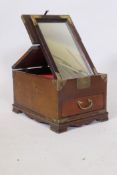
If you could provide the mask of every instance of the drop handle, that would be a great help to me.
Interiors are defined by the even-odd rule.
[[[88,98],[88,105],[89,106],[85,107],[82,106],[84,102],[83,102],[79,100],[78,99],[77,103],[80,109],[85,110],[91,109],[93,106],[93,101],[92,100]]]

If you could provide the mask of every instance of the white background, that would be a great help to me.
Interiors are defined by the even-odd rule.
[[[0,175],[50,175],[64,175],[62,174],[71,175],[105,175],[117,175],[117,79],[117,4],[117,0],[68,0],[22,0],[0,0],[0,78]],[[51,131],[48,126],[36,122],[26,117],[22,114],[17,115],[12,112],[13,95],[12,90],[12,74],[11,67],[18,59],[31,45],[28,35],[20,18],[21,14],[43,14],[45,10],[50,10],[50,14],[69,14],[72,18],[91,57],[98,71],[103,72],[108,74],[108,108],[110,120],[102,123],[97,122],[90,125],[77,128],[72,128],[66,132],[61,134],[57,134]]]

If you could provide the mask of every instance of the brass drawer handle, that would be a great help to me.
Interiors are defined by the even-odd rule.
[[[78,100],[77,103],[79,105],[80,109],[85,110],[91,109],[93,105],[93,101],[90,99],[88,99],[88,101],[89,105],[86,107],[82,107],[83,102]]]

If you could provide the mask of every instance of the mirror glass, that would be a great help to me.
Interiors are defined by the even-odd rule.
[[[66,22],[39,22],[38,24],[41,31],[48,47],[50,51],[56,65],[60,74],[62,79],[66,79],[82,77],[88,76],[93,74],[93,73],[83,53],[80,49],[80,48],[76,42],[72,32],[69,26]]]

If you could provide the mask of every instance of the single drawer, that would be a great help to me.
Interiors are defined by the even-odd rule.
[[[63,117],[77,114],[84,113],[91,111],[99,110],[104,108],[104,98],[103,94],[99,94],[101,95],[97,95],[91,96],[83,97],[71,100],[63,103],[62,108],[62,115]]]

